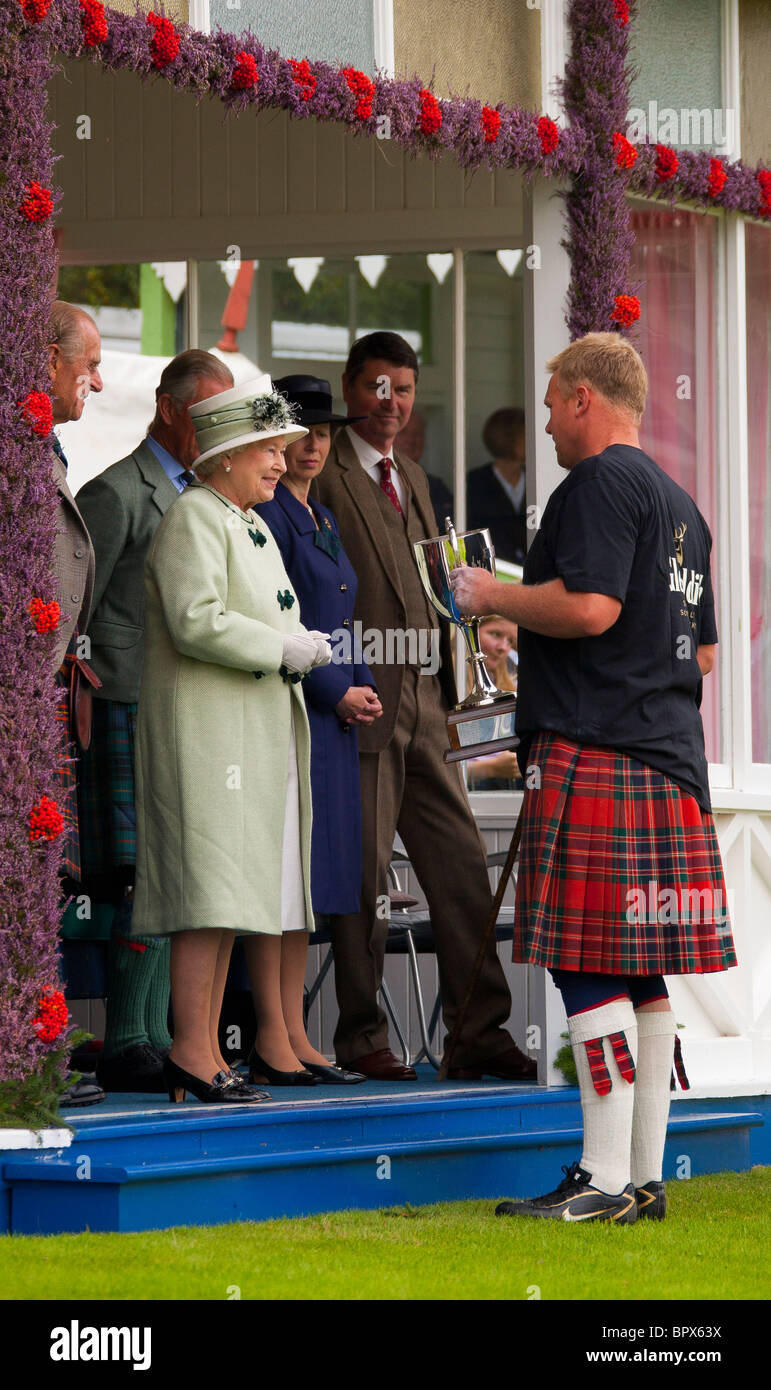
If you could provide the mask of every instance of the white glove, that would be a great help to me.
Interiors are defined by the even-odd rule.
[[[317,631],[311,631],[307,634],[316,642],[316,654],[312,664],[314,668],[318,666],[326,665],[331,663],[332,656],[331,647],[328,640],[330,634]]]
[[[283,663],[291,673],[306,674],[317,662],[318,645],[315,637],[307,633],[292,635],[286,635],[283,639],[283,651],[282,655]]]

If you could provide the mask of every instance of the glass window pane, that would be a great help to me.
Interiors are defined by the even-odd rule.
[[[466,419],[467,527],[489,527],[498,561],[522,566],[526,548],[525,523],[525,488],[526,454],[524,424],[523,284],[523,251],[469,252],[465,258],[466,298]]]
[[[522,250],[467,252],[465,259],[466,379],[466,437],[465,441],[467,529],[485,527],[491,531],[499,578],[520,575],[526,549],[525,498],[526,448],[524,418],[523,255]],[[501,690],[516,690],[516,624],[497,619],[480,624],[480,641],[490,675]],[[521,786],[514,753],[506,752],[464,762],[469,791],[511,791]]]
[[[748,223],[745,228],[746,262],[747,383],[749,467],[750,648],[751,654],[753,760],[758,762],[771,763],[771,589],[771,411],[769,407],[769,384],[771,373],[771,236],[766,228]]]
[[[94,319],[100,332],[102,351],[101,372],[103,391],[89,395],[81,420],[66,423],[56,429],[69,462],[69,483],[73,493],[108,466],[130,453],[142,439],[155,410],[155,389],[166,361],[186,346],[185,310],[187,267],[185,262],[60,267],[57,291],[58,297],[85,309]]]
[[[229,32],[239,34],[249,28],[265,47],[278,49],[284,57],[304,58],[344,64],[374,74],[374,15],[373,0],[336,0],[333,6],[326,0],[302,0],[302,4],[288,4],[286,0],[223,0],[210,0],[210,20],[212,31],[218,26]]]
[[[689,212],[647,209],[632,211],[632,225],[635,236],[632,264],[632,280],[642,284],[643,313],[635,341],[649,373],[649,394],[640,434],[642,448],[692,496],[707,521],[713,537],[712,565],[713,587],[720,567],[717,530],[716,353],[714,316],[717,243],[716,219]],[[704,680],[702,708],[708,761],[722,762],[718,669]],[[718,633],[721,629],[718,595],[716,591]]]
[[[657,0],[656,4],[638,5],[631,31],[630,48],[632,65],[638,70],[631,87],[630,107],[645,112],[646,128],[635,135],[635,139],[644,139],[646,132],[652,142],[661,142],[687,148],[720,148],[733,143],[732,123],[736,113],[724,111],[722,103],[721,58],[722,28],[721,0]]]
[[[405,254],[384,256],[310,257],[262,260],[256,263],[244,328],[237,334],[237,345],[246,362],[237,364],[241,380],[248,369],[268,372],[274,377],[305,372],[330,380],[337,409],[343,412],[341,377],[351,343],[364,333],[385,329],[400,333],[415,349],[420,366],[416,410],[397,447],[423,466],[429,477],[435,509],[442,509],[452,488],[453,278],[451,253]],[[230,289],[220,262],[200,264],[200,346],[210,347],[222,337],[221,323]]]

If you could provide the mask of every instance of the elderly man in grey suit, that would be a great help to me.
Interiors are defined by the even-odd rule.
[[[60,666],[76,632],[85,633],[92,602],[94,575],[94,553],[86,525],[67,484],[67,461],[58,439],[53,436],[54,455],[53,468],[59,495],[59,509],[54,559],[57,596],[62,616],[57,628],[56,665]],[[49,368],[54,426],[80,420],[89,391],[101,392],[102,384],[99,368],[101,353],[100,335],[93,319],[84,311],[63,301],[54,301],[49,324]]]
[[[354,342],[342,380],[349,417],[365,417],[339,431],[318,484],[319,498],[335,513],[344,545],[359,578],[355,614],[366,630],[417,632],[420,637],[407,661],[371,663],[383,707],[383,718],[360,731],[363,855],[361,911],[331,919],[339,1018],[335,1040],[338,1063],[376,1079],[409,1080],[417,1073],[400,1063],[388,1047],[388,1022],[378,1003],[387,930],[377,913],[378,898],[386,893],[386,875],[398,829],[426,895],[433,925],[445,1023],[451,1029],[462,1003],[492,903],[484,852],[457,766],[445,765],[446,711],[456,700],[449,633],[440,631],[436,613],[423,594],[412,544],[438,533],[424,470],[393,448],[395,438],[409,420],[415,397],[419,363],[410,345],[397,334],[378,331]],[[511,1008],[510,995],[493,941],[486,956],[455,1054],[455,1077],[480,1080],[484,1074],[512,1080],[535,1080],[535,1064],[517,1048],[505,1027]],[[424,657],[429,647],[442,658],[439,669]]]
[[[214,355],[195,349],[178,354],[164,369],[156,393],[156,410],[146,438],[132,452],[82,487],[76,498],[92,536],[96,556],[93,613],[88,631],[91,665],[103,683],[95,700],[91,748],[84,754],[79,788],[84,877],[94,896],[118,903],[109,949],[107,1015],[104,1047],[96,1075],[107,1091],[163,1091],[162,1063],[171,1043],[167,1029],[169,993],[169,938],[130,936],[136,837],[134,797],[134,734],[144,651],[144,566],[154,532],[166,511],[193,478],[191,469],[199,452],[187,407],[233,386],[232,373]]]
[[[71,664],[76,652],[78,636],[85,632],[91,608],[95,569],[94,552],[87,528],[67,483],[67,461],[58,439],[54,434],[52,467],[58,492],[58,509],[54,556],[54,576],[61,617],[56,630],[55,671],[60,693],[61,722],[68,729],[63,740],[63,758],[59,776],[59,799],[65,819],[65,833],[60,870],[67,893],[80,879],[81,862],[76,789],[76,753],[69,741],[68,690]],[[103,389],[99,368],[101,353],[100,335],[93,319],[84,311],[63,301],[53,302],[48,327],[50,391],[54,426],[80,419],[89,392]],[[105,1092],[90,1078],[74,1082],[60,1097],[60,1105],[69,1107],[93,1104],[105,1099]]]

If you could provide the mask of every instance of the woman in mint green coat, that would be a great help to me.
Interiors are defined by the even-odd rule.
[[[254,1100],[260,1096],[232,1074],[218,1051],[217,1028],[234,934],[244,934],[250,973],[259,980],[263,1036],[257,1036],[271,1066],[311,1082],[292,1051],[281,1006],[281,933],[296,933],[299,953],[313,924],[310,894],[311,819],[309,729],[299,680],[308,670],[331,659],[324,635],[306,631],[275,540],[250,507],[271,498],[284,468],[283,447],[305,433],[266,375],[190,408],[200,452],[195,466],[199,484],[188,487],[167,512],[155,533],[146,568],[146,652],[137,721],[137,872],[132,930],[136,934],[171,935],[171,979],[175,1039],[165,1069],[170,1099],[182,1100],[188,1090],[204,1101]]]

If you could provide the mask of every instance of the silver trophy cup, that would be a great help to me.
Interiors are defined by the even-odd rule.
[[[451,572],[458,564],[484,568],[496,576],[494,547],[488,529],[479,529],[457,535],[450,518],[445,518],[446,535],[415,543],[414,548],[421,580],[426,594],[439,614],[459,627],[464,637],[471,666],[472,685],[469,693],[456,709],[480,708],[511,697],[511,692],[501,692],[489,676],[479,642],[479,618],[461,615],[456,606],[449,578]]]
[[[456,606],[450,582],[450,572],[458,565],[482,567],[495,576],[495,552],[488,529],[474,530],[458,535],[449,516],[445,521],[446,535],[414,543],[414,550],[421,580],[427,596],[439,614],[459,627],[465,640],[471,671],[471,688],[467,696],[448,716],[448,732],[452,749],[444,754],[446,761],[454,761],[517,746],[518,739],[514,733],[516,698],[511,691],[500,691],[489,675],[479,641],[479,618],[463,616]]]

